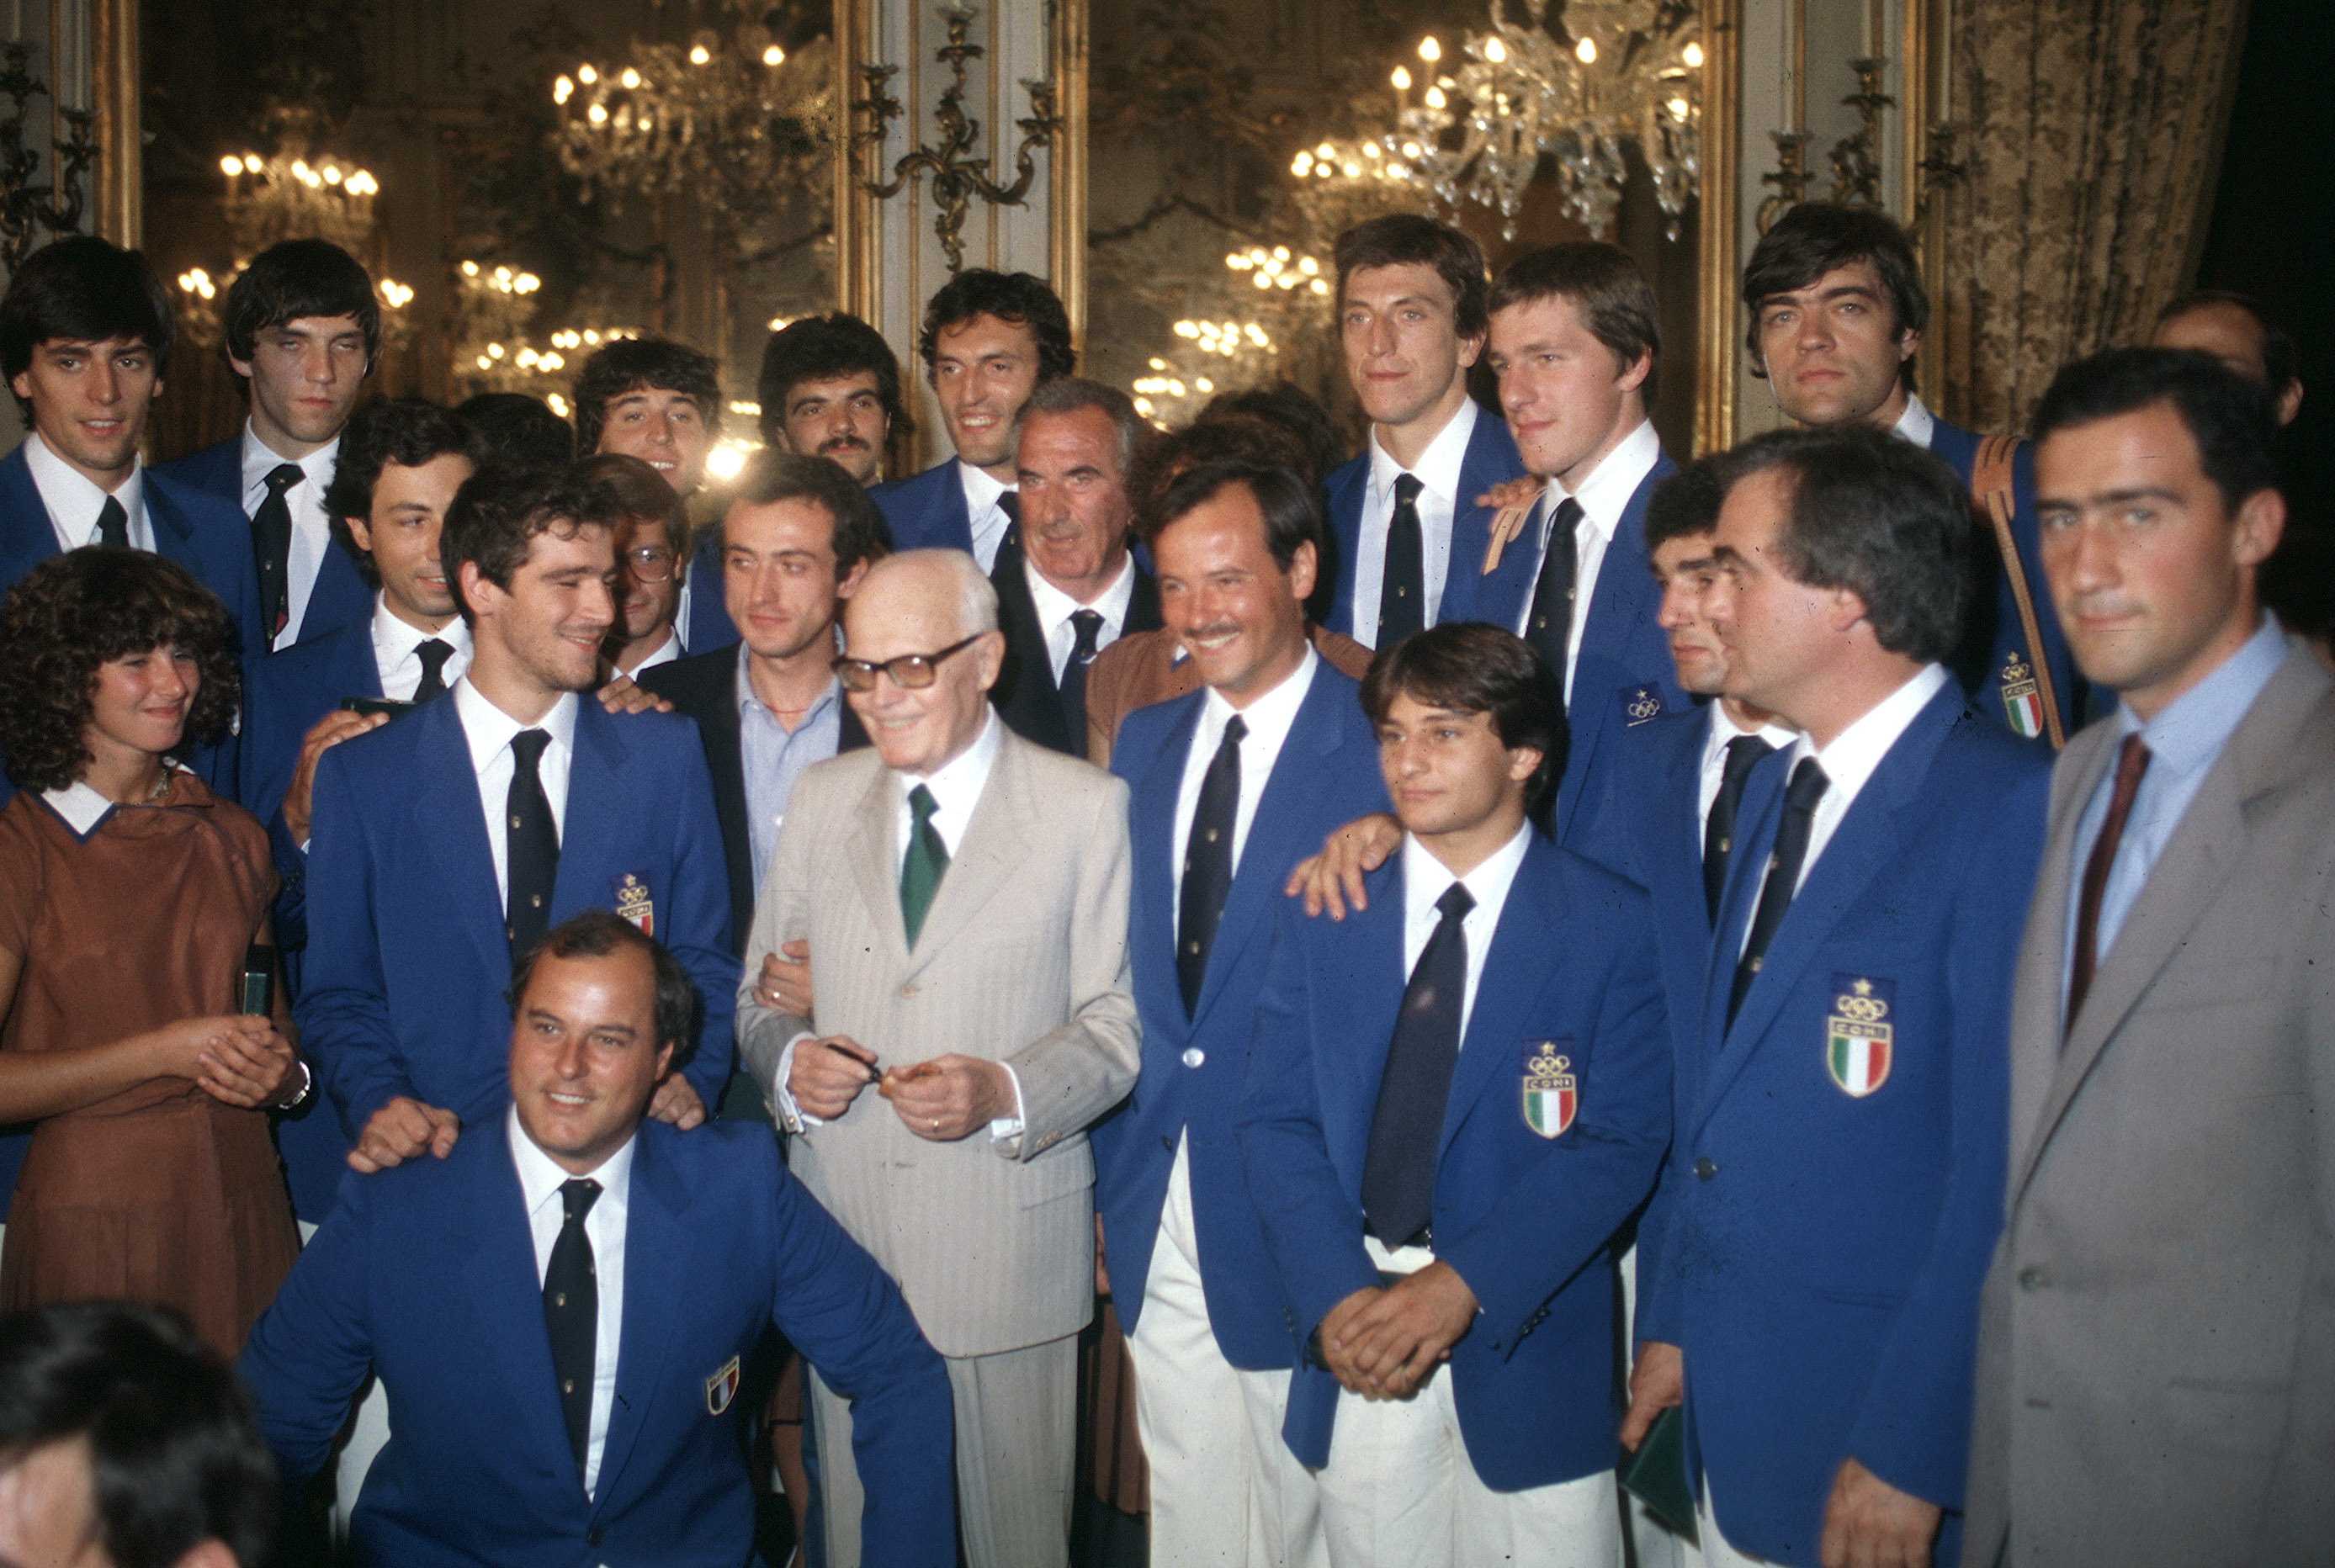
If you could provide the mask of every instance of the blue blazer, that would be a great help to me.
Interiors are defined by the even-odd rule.
[[[1288,1369],[1293,1353],[1277,1280],[1232,1128],[1275,914],[1287,872],[1347,820],[1389,808],[1372,730],[1361,707],[1358,684],[1322,660],[1259,801],[1215,940],[1195,1014],[1186,1016],[1177,969],[1173,841],[1181,778],[1206,695],[1202,691],[1135,711],[1121,726],[1110,766],[1129,785],[1135,878],[1130,920],[1130,962],[1142,1031],[1142,1070],[1127,1102],[1090,1135],[1096,1151],[1098,1199],[1120,1322],[1131,1331],[1138,1321],[1179,1134],[1188,1138],[1192,1205],[1209,1323],[1227,1360],[1247,1370]]]
[[[400,1094],[452,1110],[475,1128],[506,1105],[511,955],[474,772],[455,703],[449,698],[326,750],[313,787],[307,908],[308,953],[296,1012],[302,1040],[353,1141],[374,1112]],[[649,892],[652,930],[693,978],[701,998],[699,1035],[683,1073],[709,1108],[717,1104],[729,1070],[739,963],[730,945],[728,883],[709,776],[693,724],[676,714],[610,715],[587,694],[578,703],[567,800],[549,920],[555,924],[586,907],[612,907],[624,879],[635,877]]]
[[[334,632],[267,657],[254,667],[246,682],[246,717],[241,746],[242,799],[266,828],[281,886],[275,909],[276,938],[286,982],[296,1005],[305,990],[307,856],[292,838],[281,809],[307,730],[350,696],[382,696],[369,615]],[[314,1223],[330,1211],[347,1170],[345,1157],[350,1147],[336,1113],[319,1098],[295,1114],[278,1118],[276,1131],[296,1215]]]
[[[1617,768],[1621,737],[1626,731],[1691,704],[1678,681],[1666,634],[1655,623],[1661,595],[1649,569],[1642,526],[1652,493],[1676,466],[1664,453],[1642,481],[1621,515],[1592,588],[1567,706],[1568,750],[1554,808],[1553,828],[1558,844],[1578,849],[1599,841],[1599,816],[1612,799],[1633,787]],[[1513,629],[1524,612],[1532,587],[1533,551],[1510,546],[1492,576],[1479,579],[1467,615]]]
[[[886,518],[895,551],[933,547],[973,551],[971,523],[954,455],[919,473],[879,485],[869,492]]]
[[[1979,713],[2017,730],[2005,668],[2015,661],[2033,669],[2037,652],[2028,647],[2007,573],[1995,573],[1992,594],[1981,593],[1973,604],[1952,667]],[[2087,721],[2090,702],[2089,687],[2076,664],[2057,615],[2040,559],[2031,443],[2021,440],[2014,451],[2012,533],[2033,602],[2044,662],[2059,696],[2064,733],[2071,737]],[[1950,464],[1969,489],[1981,440],[1975,433],[1936,418],[1929,450]],[[1981,559],[1994,559],[1992,527],[1982,518]]]
[[[1710,946],[1710,921],[1702,885],[1700,776],[1701,756],[1710,724],[1720,721],[1715,703],[1697,703],[1623,731],[1613,772],[1613,796],[1599,818],[1597,843],[1580,846],[1583,853],[1646,889],[1650,899],[1664,999],[1674,1054],[1682,1060],[1696,1050]],[[1637,1237],[1639,1279],[1650,1279],[1658,1269],[1671,1186],[1666,1177],[1641,1218]]]
[[[1493,487],[1526,472],[1500,412],[1479,405],[1462,465],[1455,504],[1449,564],[1434,622],[1485,618],[1474,609],[1474,596],[1495,508],[1475,505],[1475,498]],[[1332,556],[1330,578],[1335,587],[1323,624],[1331,630],[1356,636],[1354,596],[1356,566],[1371,464],[1368,439],[1362,452],[1333,471],[1325,480]],[[1365,630],[1376,633],[1376,605],[1370,607]]]
[[[325,549],[317,576],[292,645],[312,641],[369,617],[373,607],[373,590],[367,586],[346,551],[335,540]],[[226,440],[158,467],[154,470],[185,489],[199,491],[223,501],[243,517],[241,461],[242,437],[240,432]],[[247,518],[244,549],[251,551]]]
[[[686,624],[680,628],[683,650],[693,655],[735,644],[741,637],[726,609],[722,554],[718,529],[709,527],[699,536],[690,560],[686,580],[689,604]]]
[[[150,468],[144,472],[142,489],[158,553],[179,563],[221,599],[236,628],[242,668],[248,672],[266,653],[266,639],[257,634],[257,581],[247,528],[238,508],[220,506],[213,498],[179,487]],[[13,586],[35,566],[59,552],[53,528],[20,445],[0,459],[0,592]],[[224,799],[237,799],[237,740],[231,732],[189,754],[189,764]],[[0,804],[14,795],[14,786],[0,774]]]
[[[653,1120],[642,1124],[629,1182],[617,1383],[594,1497],[581,1487],[555,1388],[534,1249],[503,1117],[465,1130],[451,1155],[351,1180],[340,1205],[306,1247],[249,1338],[239,1364],[287,1482],[318,1472],[366,1371],[378,1371],[394,1428],[357,1497],[351,1527],[356,1558],[376,1563],[574,1568],[606,1562],[737,1567],[756,1561],[744,1422],[760,1415],[721,1386],[773,1322],[854,1405],[854,1449],[863,1473],[886,1478],[869,1492],[864,1532],[867,1563],[946,1568],[954,1562],[951,1405],[946,1376],[891,1282],[788,1174],[766,1129],[712,1122],[684,1135]]]
[[[1448,1095],[1433,1199],[1434,1251],[1474,1290],[1482,1311],[1447,1365],[1467,1449],[1478,1476],[1495,1491],[1518,1491],[1612,1469],[1618,1418],[1613,1238],[1651,1191],[1670,1131],[1670,1052],[1646,897],[1628,884],[1535,834],[1492,938]],[[1402,861],[1399,856],[1371,876],[1369,907],[1339,923],[1307,919],[1294,900],[1281,905],[1236,1127],[1253,1190],[1274,1196],[1259,1212],[1286,1299],[1293,1356],[1336,1302],[1380,1281],[1365,1249],[1360,1189],[1379,1087],[1404,986]],[[1284,1435],[1296,1457],[1315,1467],[1326,1463],[1340,1389],[1329,1372],[1298,1360]],[[1543,1137],[1528,1124],[1526,1089],[1544,1045],[1566,1060],[1577,1094],[1578,1117],[1556,1137]]]
[[[1957,1562],[1979,1290],[2001,1220],[2008,1111],[2008,1021],[2013,968],[2041,850],[2050,757],[1971,711],[1951,681],[1919,714],[1862,789],[1790,905],[1730,1030],[1725,1021],[1729,980],[1778,829],[1790,751],[1763,760],[1748,783],[1716,934],[1697,1050],[1680,1059],[1668,1225],[1660,1274],[1641,1301],[1639,1334],[1684,1349],[1689,1447],[1711,1482],[1722,1529],[1737,1547],[1780,1563],[1815,1565],[1824,1509],[1837,1466],[1852,1455],[1885,1482],[1949,1510],[1935,1556]],[[1885,1069],[1856,1066],[1877,1035],[1886,1047]]]

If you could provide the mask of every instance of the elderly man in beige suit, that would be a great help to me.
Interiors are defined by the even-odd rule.
[[[2335,682],[2261,610],[2254,579],[2282,529],[2268,393],[2202,354],[2135,348],[2065,368],[2039,407],[2037,469],[2044,566],[2074,654],[2088,679],[2120,694],[2120,712],[2078,735],[2057,763],[2046,850],[2022,952],[2014,1005],[2007,1224],[1983,1292],[1964,1565],[2291,1568],[2335,1561]]]
[[[945,1359],[954,1396],[960,1507],[966,1559],[975,1568],[1043,1568],[1066,1562],[1074,1462],[1075,1338],[1093,1310],[1092,1163],[1084,1129],[1128,1092],[1140,1059],[1126,944],[1130,875],[1125,785],[1088,763],[1037,748],[1003,729],[985,699],[1003,656],[995,591],[964,552],[920,549],[877,562],[847,607],[839,676],[873,746],[811,767],[796,784],[760,895],[745,973],[791,940],[805,939],[817,984],[816,1023],[750,984],[741,991],[740,1052],[792,1133],[791,1170],[900,1285],[925,1334]],[[814,1384],[830,1568],[856,1565],[862,1479],[852,1469],[848,1407]]]

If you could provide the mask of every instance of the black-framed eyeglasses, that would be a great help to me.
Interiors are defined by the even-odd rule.
[[[673,551],[664,547],[644,547],[623,552],[622,565],[637,580],[646,585],[668,581],[673,576],[676,558]]]
[[[905,654],[880,663],[838,655],[831,665],[846,691],[864,692],[875,689],[878,673],[888,674],[895,684],[906,689],[923,689],[934,684],[940,663],[978,641],[983,634],[977,634],[930,654]]]

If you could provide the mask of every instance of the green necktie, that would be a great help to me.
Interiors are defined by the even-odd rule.
[[[900,875],[899,895],[907,945],[913,949],[949,860],[948,853],[931,820],[938,805],[927,788],[920,783],[911,790],[908,799],[913,818],[908,843]]]

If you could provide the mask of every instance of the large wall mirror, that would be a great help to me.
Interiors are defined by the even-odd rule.
[[[214,348],[224,286],[255,250],[286,235],[323,234],[355,253],[380,278],[390,331],[377,385],[450,400],[495,389],[563,399],[578,361],[610,331],[660,331],[716,352],[724,363],[732,435],[751,438],[754,371],[771,322],[833,308],[831,5],[825,0],[142,0],[143,242],[177,297],[190,344],[158,414],[151,450],[165,459],[232,431],[241,405]]]

